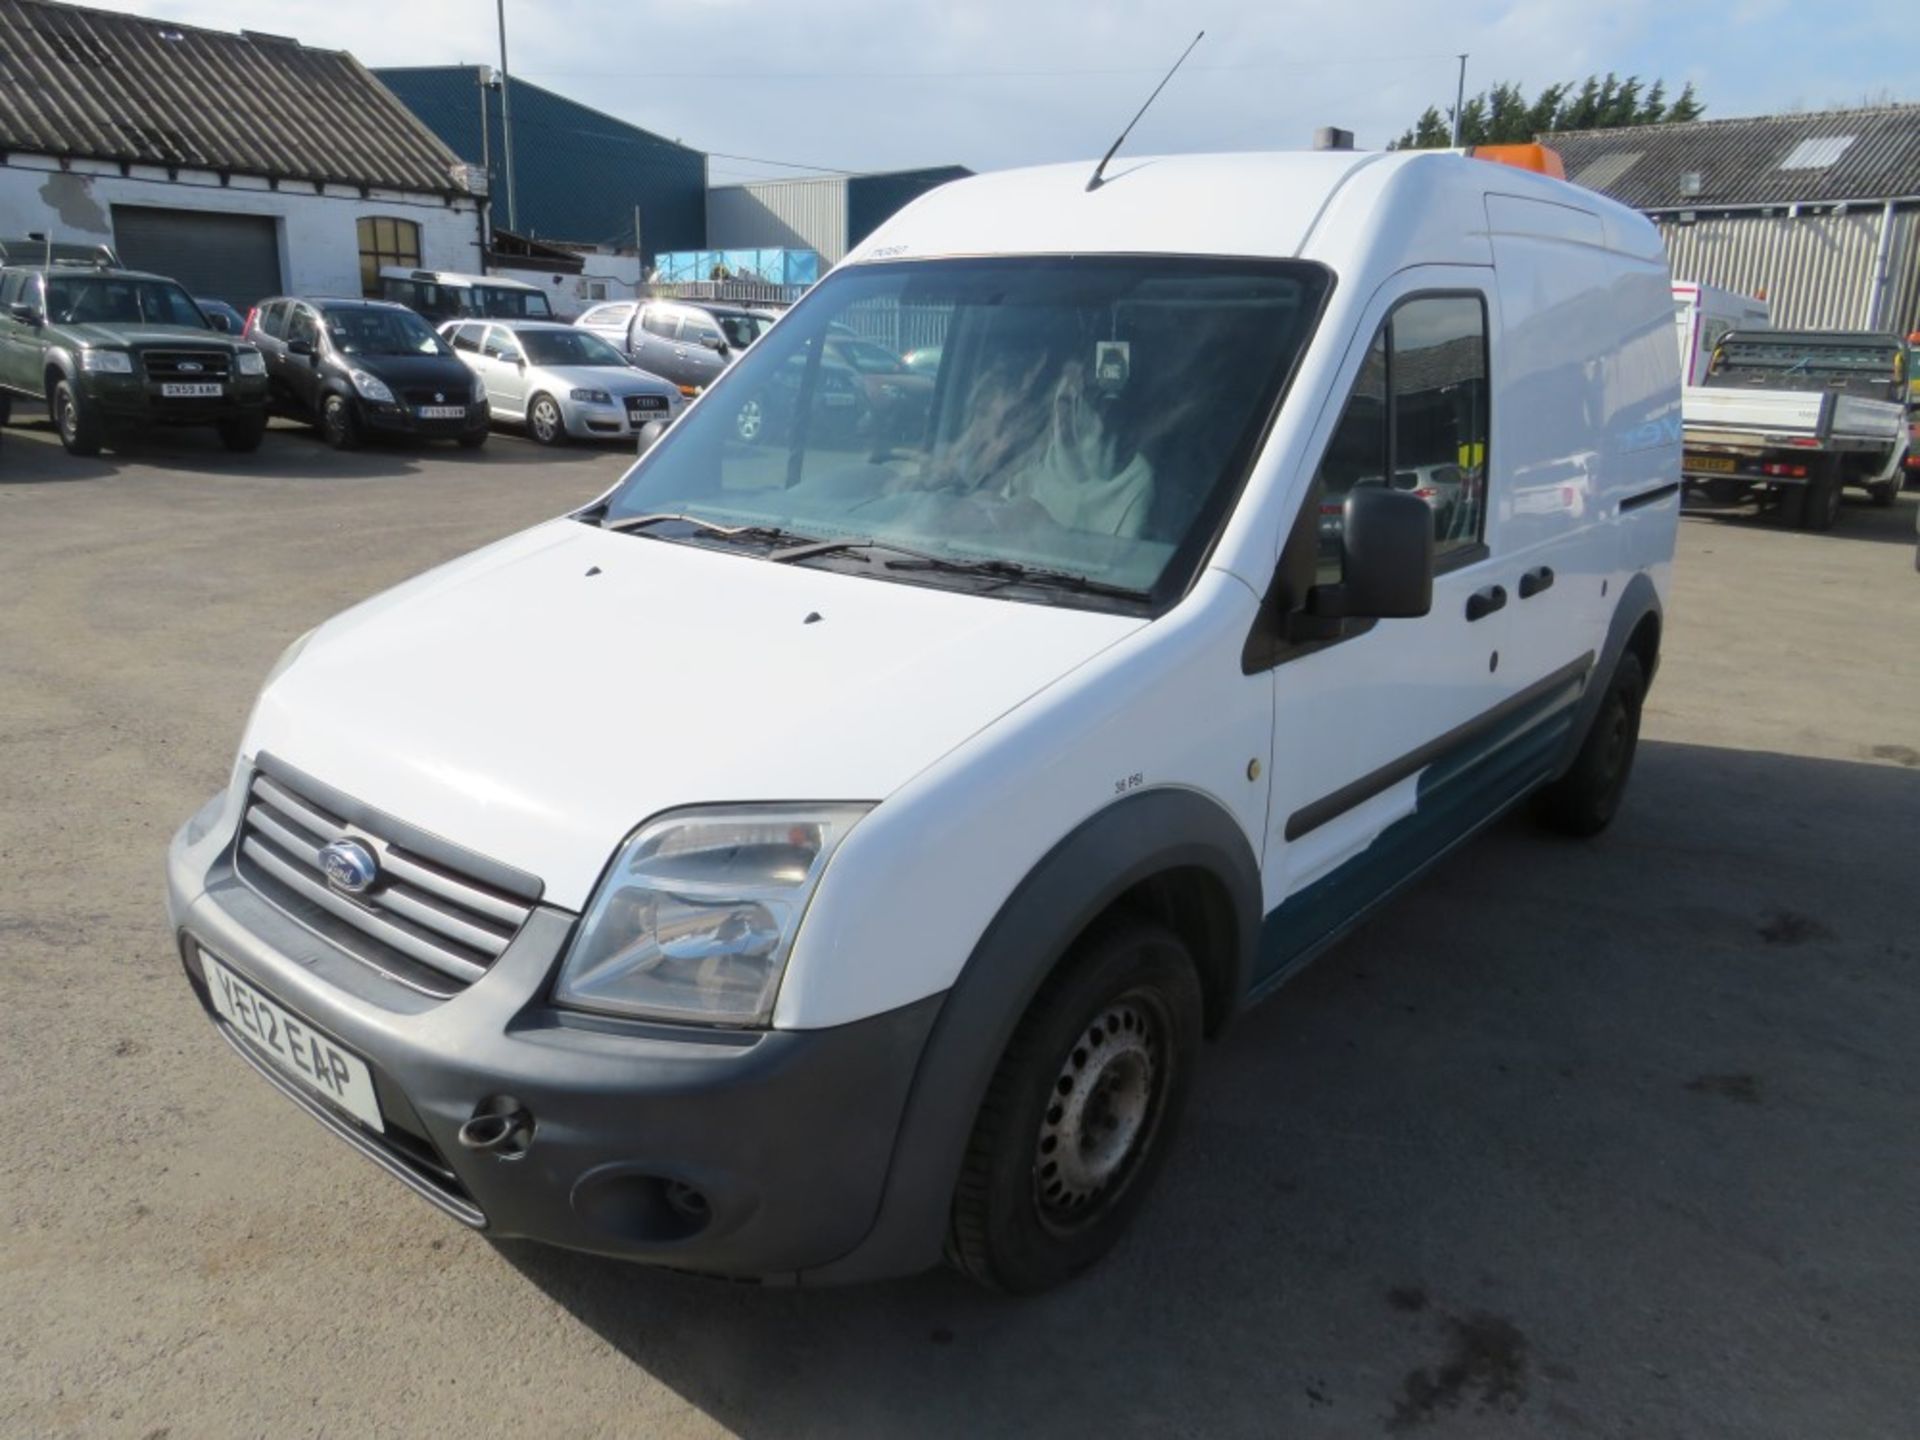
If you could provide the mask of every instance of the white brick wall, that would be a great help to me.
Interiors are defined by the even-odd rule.
[[[0,169],[0,237],[20,237],[31,231],[50,231],[59,241],[112,243],[111,206],[118,204],[277,217],[282,281],[289,293],[358,295],[360,291],[356,221],[362,216],[386,214],[420,224],[423,267],[471,272],[480,269],[478,221],[474,200],[463,198],[450,205],[438,197],[375,189],[364,199],[356,188],[332,186],[319,195],[308,182],[283,182],[277,191],[264,180],[237,176],[225,187],[213,173],[184,170],[173,180],[159,167],[137,166],[125,177],[114,164],[76,161],[65,172],[49,157],[13,154]]]

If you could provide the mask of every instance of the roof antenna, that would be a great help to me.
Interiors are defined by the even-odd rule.
[[[1134,127],[1204,36],[1203,29],[1196,36],[1125,128],[1097,165],[1086,186],[1086,191],[1091,192],[1099,188],[1104,183],[1103,172]]]

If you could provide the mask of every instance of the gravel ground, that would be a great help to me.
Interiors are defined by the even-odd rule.
[[[94,462],[68,460],[42,426],[12,427],[0,439],[0,1083],[18,1121],[0,1182],[0,1434],[15,1436],[492,1435],[966,1435],[985,1434],[1909,1437],[1920,1333],[1920,1012],[1913,869],[1920,846],[1920,603],[1911,494],[1892,514],[1853,500],[1833,535],[1792,534],[1749,515],[1686,520],[1667,648],[1629,801],[1612,832],[1591,845],[1548,841],[1514,820],[1463,850],[1212,1050],[1175,1163],[1126,1247],[1084,1281],[1033,1303],[1003,1303],[943,1274],[855,1291],[760,1291],[485,1240],[441,1217],[298,1113],[219,1044],[180,975],[160,896],[167,836],[223,780],[254,687],[285,642],[351,600],[596,493],[625,463],[618,452],[544,454],[507,435],[479,454],[395,449],[342,458],[279,426],[258,457],[230,457],[193,432]]]

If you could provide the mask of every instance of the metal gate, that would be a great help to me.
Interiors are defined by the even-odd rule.
[[[175,278],[195,297],[221,299],[243,311],[259,299],[282,292],[277,224],[273,217],[115,205],[112,209],[117,252],[124,266]]]

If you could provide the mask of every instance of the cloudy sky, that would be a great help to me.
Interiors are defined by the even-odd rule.
[[[791,172],[759,160],[855,171],[958,162],[979,169],[1098,155],[1198,28],[1208,36],[1130,142],[1137,152],[1297,147],[1322,123],[1354,129],[1363,148],[1381,145],[1408,126],[1427,104],[1452,102],[1457,51],[1469,51],[1469,93],[1504,78],[1528,88],[1608,70],[1695,84],[1712,117],[1920,97],[1912,0],[1451,0],[1316,0],[1200,0],[1182,7],[1136,0],[689,0],[505,0],[514,75],[702,149],[746,158],[713,161],[715,182]],[[269,29],[315,45],[349,50],[370,66],[498,62],[493,0],[111,0],[92,4],[220,29]]]

